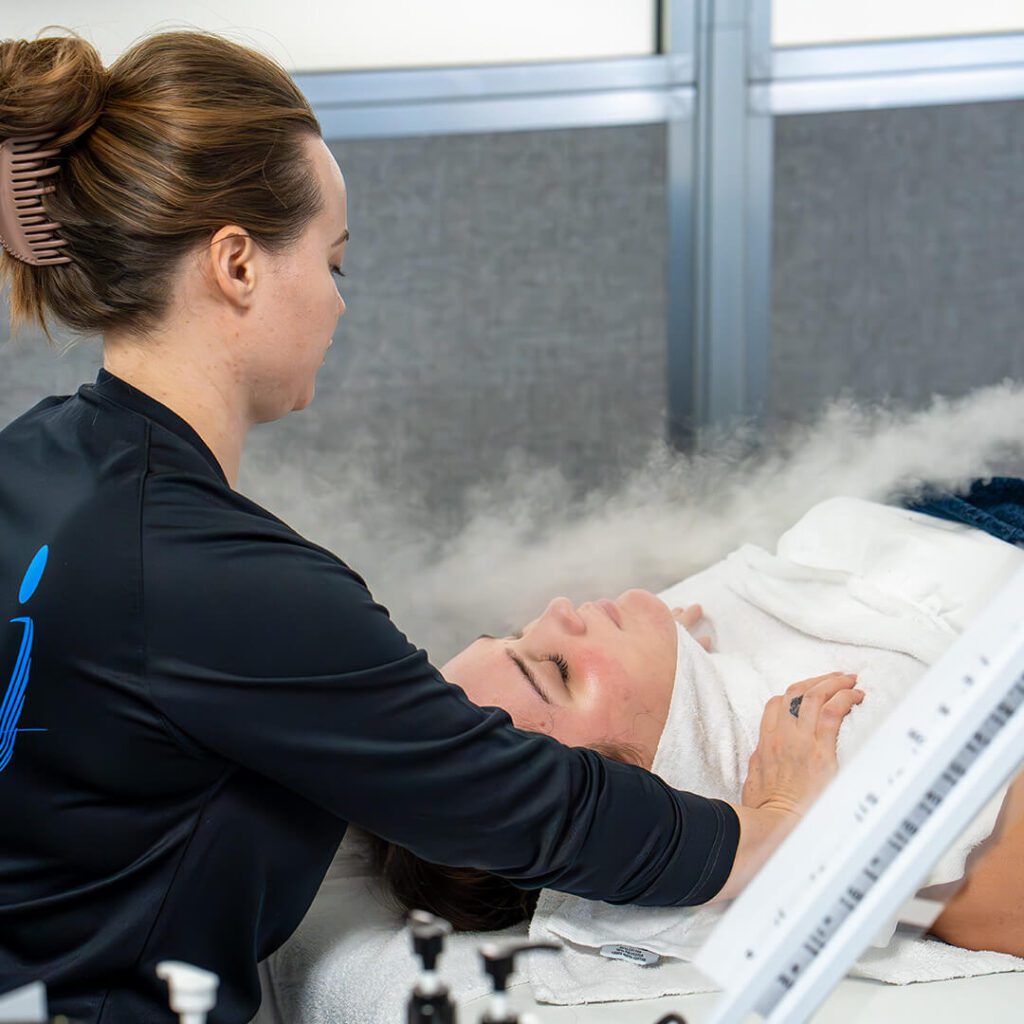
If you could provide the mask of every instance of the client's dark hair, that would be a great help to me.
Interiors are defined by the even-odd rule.
[[[368,834],[374,867],[381,875],[388,895],[399,910],[423,909],[449,922],[455,931],[485,931],[502,929],[531,918],[538,899],[538,891],[521,889],[502,877],[474,868],[460,868],[434,864],[421,859],[406,849],[372,834]],[[608,759],[626,763],[643,764],[639,751],[625,743],[593,744],[591,748]]]

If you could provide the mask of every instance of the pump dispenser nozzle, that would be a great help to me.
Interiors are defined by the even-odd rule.
[[[489,1005],[485,1011],[481,1024],[521,1024],[520,1019],[509,1011],[506,994],[508,979],[515,971],[514,960],[519,953],[536,950],[558,952],[563,948],[558,944],[546,942],[513,942],[504,944],[488,943],[480,947],[480,953],[484,963],[484,970],[491,976],[494,988]]]
[[[448,922],[422,910],[412,910],[407,917],[413,940],[414,953],[420,957],[425,971],[435,971],[438,958],[442,952],[444,936],[453,930]]]
[[[412,910],[407,919],[412,936],[414,953],[421,958],[423,968],[407,1005],[407,1024],[456,1024],[456,1010],[447,985],[436,975],[436,965],[443,948],[443,938],[453,930],[449,923],[425,911]]]
[[[168,983],[170,1009],[180,1015],[180,1024],[205,1024],[206,1012],[216,1005],[216,992],[219,985],[219,978],[216,974],[181,961],[160,961],[156,967],[156,974]]]

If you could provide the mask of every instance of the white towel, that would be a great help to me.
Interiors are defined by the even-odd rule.
[[[385,900],[380,880],[374,873],[364,834],[350,827],[311,906],[295,934],[265,961],[271,981],[264,986],[264,1003],[252,1024],[393,1024],[406,1018],[406,1003],[418,973],[418,961],[414,956],[404,917]],[[490,992],[490,981],[483,971],[478,947],[484,942],[527,936],[526,923],[508,929],[483,933],[461,933],[448,936],[438,965],[441,977],[450,985],[455,1001],[460,1004]],[[509,987],[526,984],[526,974],[518,970]]]
[[[779,541],[775,555],[748,544],[714,566],[658,595],[670,606],[702,603],[717,653],[707,654],[684,629],[678,629],[677,674],[668,719],[651,769],[674,787],[738,802],[766,700],[792,682],[831,671],[857,672],[866,697],[843,722],[837,749],[840,764],[849,758],[997,589],[1024,561],[1024,552],[969,527],[858,499],[836,498],[817,505]],[[533,958],[528,968],[539,1001],[560,1004],[644,998],[704,991],[713,988],[689,962],[727,907],[665,908],[615,906],[544,889],[530,928],[531,939],[564,941],[568,949],[559,957]],[[879,923],[886,949],[871,949],[856,963],[854,974],[896,984],[1024,969],[1024,960],[1002,954],[964,951],[933,940],[896,934],[896,921]],[[969,850],[992,832],[1005,791],[1003,786],[931,872],[928,885],[960,879]],[[645,966],[606,955],[637,956],[637,950],[656,954],[659,962]]]

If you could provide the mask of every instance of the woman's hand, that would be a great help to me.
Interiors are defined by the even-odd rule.
[[[742,793],[743,805],[776,810],[798,817],[803,815],[837,771],[836,744],[839,730],[850,709],[864,699],[864,691],[854,688],[856,675],[833,673],[795,683],[782,695],[774,696],[767,702],[762,719],[758,744],[749,761],[748,774]],[[789,710],[798,697],[797,717]]]
[[[683,607],[672,607],[671,612],[674,619],[691,633],[696,641],[707,651],[711,652],[711,637],[706,634],[699,635],[693,634],[693,629],[703,617],[703,610],[699,603]]]
[[[740,804],[731,804],[740,822],[740,840],[730,875],[720,891],[708,903],[716,903],[736,897],[793,828],[837,771],[836,742],[841,724],[853,706],[863,700],[864,692],[853,687],[857,676],[835,673],[794,683],[783,695],[772,697],[765,706],[757,749],[752,753]],[[796,718],[790,711],[791,703],[799,697]]]

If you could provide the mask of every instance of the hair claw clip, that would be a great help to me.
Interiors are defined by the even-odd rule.
[[[45,166],[46,158],[58,156],[60,149],[39,149],[38,144],[55,137],[56,133],[7,138],[0,145],[0,244],[16,258],[31,265],[40,266],[72,262],[71,258],[57,252],[67,242],[54,234],[61,226],[58,222],[49,221],[40,196],[55,191],[55,185],[40,187],[38,180],[58,172],[60,165]]]

